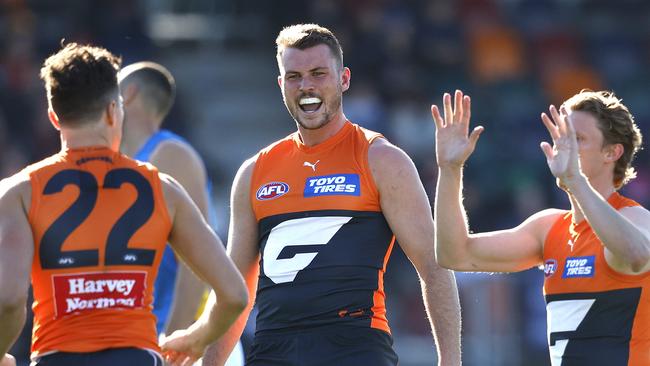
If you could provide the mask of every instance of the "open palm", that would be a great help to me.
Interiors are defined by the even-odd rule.
[[[560,114],[555,107],[552,104],[549,109],[552,119],[543,112],[541,118],[549,133],[553,141],[553,147],[547,142],[542,142],[540,145],[546,157],[549,168],[552,174],[563,183],[580,173],[579,159],[578,154],[578,145],[574,128],[567,116],[566,110],[563,107]]]
[[[452,108],[451,94],[445,93],[443,97],[444,117],[440,114],[439,108],[435,105],[432,105],[431,110],[436,127],[436,152],[437,162],[439,167],[448,166],[462,166],[474,150],[475,146],[483,127],[478,126],[469,134],[469,125],[471,114],[471,101],[470,97],[457,90],[454,96],[454,105]]]

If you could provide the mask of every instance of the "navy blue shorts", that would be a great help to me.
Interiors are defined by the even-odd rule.
[[[381,330],[369,328],[342,327],[319,327],[296,331],[283,331],[261,332],[256,335],[246,360],[247,366],[356,366],[394,366],[398,364],[398,358],[392,347],[393,341],[389,334]]]
[[[36,361],[32,362],[30,366],[114,366],[118,365],[123,366],[163,366],[164,364],[160,355],[154,351],[136,348],[113,348],[95,352],[80,353],[58,352],[41,357]]]

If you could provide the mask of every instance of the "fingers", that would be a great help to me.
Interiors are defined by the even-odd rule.
[[[199,358],[194,356],[189,355],[174,351],[168,351],[164,353],[164,357],[166,362],[172,366],[190,366],[194,364]]]
[[[575,130],[573,124],[569,118],[568,119],[568,114],[566,109],[563,105],[560,110],[560,117],[566,127],[566,133],[567,133],[569,137],[573,138],[575,135]]]
[[[474,128],[469,137],[469,140],[472,147],[473,151],[479,138],[481,133],[485,130],[483,126],[478,126]]]
[[[558,111],[554,105],[551,105],[549,108],[550,113],[553,120],[559,131],[560,135],[563,135],[567,133],[566,124],[564,118],[560,115]]]
[[[443,107],[444,113],[440,114],[440,109],[435,105],[431,105],[432,116],[437,128],[443,128],[458,123],[468,126],[471,115],[471,100],[469,96],[463,94],[462,90],[455,90],[453,104],[451,96],[448,92],[443,94]]]
[[[553,140],[557,140],[560,136],[560,134],[557,126],[551,120],[546,113],[541,113],[541,118],[550,135]]]
[[[163,355],[166,362],[171,365],[178,365],[181,360],[182,356],[182,354],[178,352],[174,351],[163,351]]]
[[[443,97],[444,117],[445,125],[448,126],[452,124],[453,124],[453,111],[452,106],[451,95],[448,93],[444,93]]]
[[[454,100],[454,114],[452,118],[453,122],[457,123],[462,121],[463,113],[463,95],[462,91],[458,90],[455,91]]]
[[[432,104],[431,109],[432,117],[434,121],[436,128],[437,129],[441,129],[445,127],[444,121],[437,106]]]
[[[470,96],[466,95],[465,95],[462,100],[463,115],[462,116],[461,122],[466,125],[469,126],[470,119],[471,115],[471,100]]]
[[[541,148],[546,157],[547,161],[551,161],[553,158],[554,154],[553,149],[549,143],[547,142],[542,142],[540,145]]]

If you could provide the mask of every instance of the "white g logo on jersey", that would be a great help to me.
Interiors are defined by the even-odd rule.
[[[550,344],[551,333],[575,331],[583,321],[596,299],[576,299],[574,300],[563,300],[550,302],[547,306],[547,329],[551,362],[552,366],[557,366],[561,365],[564,353],[569,341],[568,339],[556,340],[555,345]]]
[[[312,217],[288,220],[283,222],[272,229],[267,240],[263,255],[263,266],[264,272],[275,284],[290,282],[294,280],[299,271],[308,266],[319,252],[299,253],[290,258],[278,259],[279,255],[285,247],[307,245],[324,245],[329,243],[332,238],[340,229],[344,225],[350,221],[353,217],[331,216]]]

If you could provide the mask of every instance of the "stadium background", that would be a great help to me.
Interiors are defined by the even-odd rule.
[[[267,144],[296,129],[285,109],[277,86],[274,38],[283,25],[312,21],[333,29],[343,45],[345,62],[352,70],[352,86],[343,99],[345,112],[350,120],[381,132],[412,155],[431,198],[435,192],[434,128],[428,108],[431,103],[441,104],[441,93],[460,88],[473,97],[473,125],[481,123],[487,128],[466,168],[465,191],[471,229],[480,231],[512,227],[537,210],[548,206],[569,207],[563,192],[556,188],[538,144],[548,138],[538,114],[583,88],[614,90],[629,106],[643,132],[648,132],[650,69],[650,1],[527,0],[442,0],[270,1],[234,0],[128,0],[72,1],[0,0],[0,177],[10,176],[21,167],[58,151],[58,136],[47,120],[45,94],[37,73],[44,58],[59,48],[60,40],[97,43],[122,56],[125,64],[147,59],[163,63],[174,73],[178,84],[178,100],[165,126],[186,136],[203,155],[216,188],[213,199],[219,210],[219,234],[226,238],[229,188],[236,169],[242,161]],[[545,337],[545,311],[541,292],[542,272],[536,269],[518,274],[457,274],[463,309],[464,365],[549,365]],[[401,252],[394,254],[387,273],[388,311],[395,338],[395,346],[404,366],[431,365],[435,357],[414,270]],[[650,205],[648,153],[645,149],[635,161],[639,176],[623,191],[646,206]],[[27,354],[22,343],[13,350],[19,357]]]

